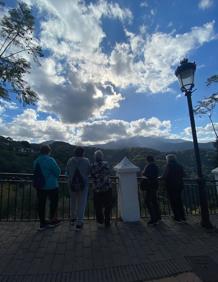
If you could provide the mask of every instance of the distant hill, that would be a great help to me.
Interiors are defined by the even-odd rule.
[[[102,145],[97,145],[101,148],[108,149],[120,149],[133,147],[142,148],[148,148],[160,151],[162,152],[177,151],[192,150],[193,148],[193,143],[190,141],[188,141],[180,139],[169,139],[161,137],[147,137],[137,136],[139,137],[134,137],[122,139],[112,142],[107,143]],[[202,149],[207,149],[214,150],[214,147],[211,141],[207,143],[199,143],[199,147]]]
[[[161,150],[157,150],[143,147],[143,143],[131,143],[135,145],[129,148],[130,144],[124,140],[120,141],[120,149],[109,149],[104,148],[107,145],[101,145],[85,147],[85,156],[89,158],[92,163],[93,157],[96,148],[103,147],[105,159],[109,162],[111,169],[111,174],[115,174],[113,167],[125,157],[126,157],[142,170],[146,163],[146,157],[153,154],[160,169],[160,174],[161,174],[166,163],[165,156],[167,152],[176,152],[178,160],[185,168],[186,173],[188,177],[195,177],[196,175],[195,158],[191,142],[181,142],[181,140],[161,140],[149,138],[145,138],[151,142],[147,142],[147,146],[160,148],[160,144],[162,144]],[[41,144],[32,144],[26,141],[15,141],[10,138],[5,138],[0,136],[0,172],[16,172],[29,173],[33,172],[33,161],[38,155]],[[52,155],[56,160],[61,168],[63,174],[65,171],[67,161],[73,154],[75,146],[65,142],[57,141],[48,141],[52,149]],[[205,176],[212,177],[211,172],[218,164],[216,158],[216,153],[211,145],[212,151],[208,145],[209,144],[205,144],[206,149],[201,149],[202,168]],[[182,148],[191,148],[187,150],[182,150]],[[142,138],[141,141],[145,142]]]

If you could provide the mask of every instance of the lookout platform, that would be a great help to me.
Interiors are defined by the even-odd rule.
[[[182,282],[201,281],[218,282],[218,230],[208,231],[199,226],[199,216],[188,216],[187,224],[174,223],[167,215],[157,227],[148,227],[144,219],[137,223],[124,223],[120,221],[113,222],[111,227],[106,229],[98,229],[94,220],[87,220],[82,231],[77,231],[64,220],[58,227],[38,232],[38,222],[0,222],[0,281],[49,281],[102,282],[107,281],[113,282],[154,281],[163,278],[159,281],[178,281]],[[211,221],[218,227],[218,215],[211,215]]]

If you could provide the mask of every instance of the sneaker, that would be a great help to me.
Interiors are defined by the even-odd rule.
[[[157,221],[153,221],[151,220],[149,221],[148,221],[147,225],[153,226],[157,225]]]
[[[175,219],[175,222],[180,224],[183,223],[183,220],[177,219]]]
[[[61,220],[56,219],[49,222],[49,227],[54,227],[58,226],[61,222]]]
[[[106,228],[108,228],[112,225],[111,224],[110,222],[106,222],[105,225]]]
[[[104,227],[103,223],[101,223],[97,222],[97,225],[98,229],[102,229]]]
[[[49,228],[49,224],[47,223],[43,223],[45,224],[40,224],[40,226],[38,230],[41,231],[45,230]]]
[[[76,219],[71,219],[70,222],[71,225],[74,226],[76,222]]]
[[[76,225],[76,231],[79,231],[83,229],[83,223],[80,223]]]

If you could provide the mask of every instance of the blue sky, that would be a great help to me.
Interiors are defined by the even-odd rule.
[[[45,56],[41,61],[41,66],[33,64],[32,71],[26,78],[30,85],[39,95],[39,101],[36,106],[27,107],[23,108],[12,95],[11,103],[2,102],[0,106],[0,125],[1,135],[8,136],[18,140],[23,139],[33,142],[40,142],[51,139],[86,145],[92,144],[103,143],[133,136],[159,136],[169,138],[180,138],[191,140],[191,134],[186,97],[180,91],[178,83],[174,73],[181,59],[185,57],[197,64],[195,83],[196,90],[193,94],[193,106],[202,98],[217,92],[218,84],[206,87],[206,79],[213,74],[218,74],[218,61],[216,57],[218,46],[218,27],[217,23],[218,7],[217,1],[211,0],[192,0],[188,1],[180,0],[117,0],[109,1],[101,0],[97,1],[39,0],[24,0],[27,4],[31,6],[36,19],[36,36],[44,51]],[[211,126],[207,117],[196,117],[197,132],[199,140],[203,142],[215,139]],[[18,1],[8,0],[2,15],[6,13],[8,8],[16,6]],[[218,110],[213,113],[213,119],[218,130]]]

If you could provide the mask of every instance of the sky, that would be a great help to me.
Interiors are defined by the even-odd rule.
[[[32,68],[26,79],[30,85],[39,95],[39,100],[36,105],[23,107],[12,94],[11,101],[0,101],[0,135],[9,136],[16,140],[26,140],[37,143],[49,140],[64,141],[73,144],[89,145],[108,142],[136,136],[155,136],[188,140],[192,139],[186,98],[180,90],[178,82],[174,73],[181,59],[187,58],[192,62],[196,62],[197,67],[195,77],[195,91],[192,96],[193,106],[200,100],[218,91],[218,83],[210,86],[205,85],[207,78],[218,73],[218,61],[217,57],[218,43],[218,1],[212,0],[114,0],[110,1],[102,0],[24,0],[32,9],[36,23],[35,35],[44,52],[44,57],[40,59],[40,65],[32,63]],[[211,125],[207,116],[203,117],[196,116],[196,125],[199,142],[213,141],[215,137]],[[19,1],[7,0],[4,11],[0,13],[1,18],[8,9],[16,6]],[[216,108],[212,117],[218,131],[218,111]]]

